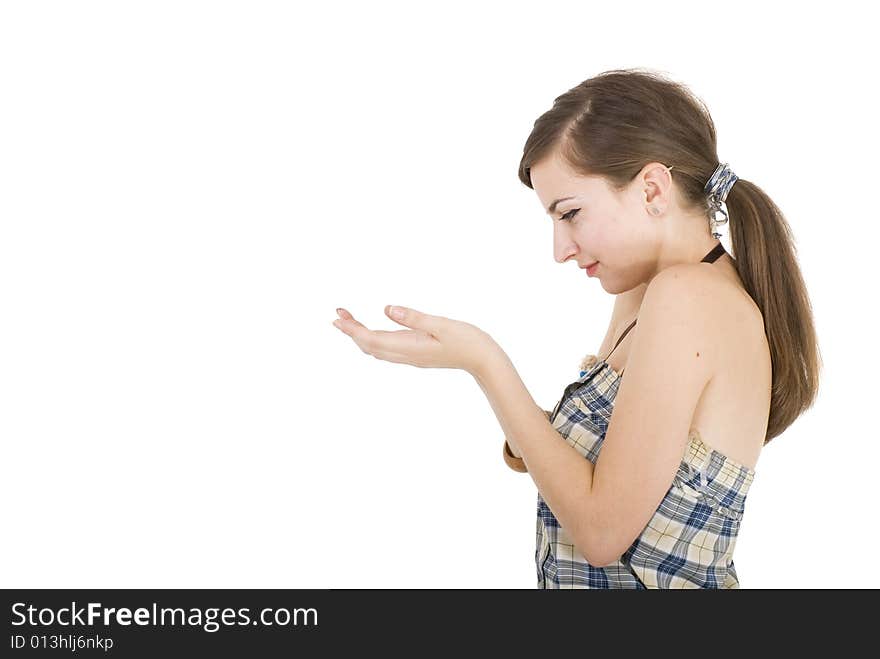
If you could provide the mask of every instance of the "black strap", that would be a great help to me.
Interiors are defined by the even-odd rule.
[[[617,341],[615,345],[606,357],[606,360],[613,353],[616,348],[625,337],[628,332],[634,327],[637,321],[637,317],[626,329],[622,334]]]
[[[704,256],[701,262],[707,262],[711,263],[717,260],[725,251],[723,244],[719,242],[711,251]]]
[[[720,242],[701,259],[702,262],[714,263],[720,256],[726,252],[725,248],[721,242]],[[606,361],[611,355],[630,330],[634,327],[637,321],[637,317],[625,330],[619,338],[612,349],[603,361]],[[624,371],[621,371],[620,376],[622,377]]]

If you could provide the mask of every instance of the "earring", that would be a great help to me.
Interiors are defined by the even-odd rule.
[[[660,214],[660,210],[656,207],[654,206],[650,206],[649,208],[648,206],[648,210],[652,215],[656,216]]]

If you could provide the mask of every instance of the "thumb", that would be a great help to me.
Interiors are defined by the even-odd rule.
[[[425,319],[424,314],[405,307],[388,305],[386,308],[386,314],[394,321],[404,326],[416,329],[428,329],[425,325]]]

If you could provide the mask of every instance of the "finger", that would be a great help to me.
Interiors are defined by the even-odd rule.
[[[366,341],[373,337],[391,334],[399,334],[404,332],[413,333],[408,330],[398,331],[374,330],[370,330],[361,323],[353,318],[337,318],[332,324],[345,333],[361,341]]]
[[[364,327],[363,324],[356,320],[349,312],[342,308],[338,308],[337,311],[339,318],[340,322],[351,323],[357,326]]]
[[[380,330],[371,330],[359,322],[353,319],[344,319],[340,318],[332,322],[333,324],[352,339],[364,353],[373,355],[389,347],[400,345],[398,341],[392,340],[386,342],[384,339],[385,335],[400,334],[404,332],[392,332]],[[408,331],[405,333],[413,333]]]
[[[349,320],[337,319],[332,323],[345,334],[349,336],[361,350],[366,354],[372,354],[370,337],[372,332],[356,321]]]
[[[417,330],[402,330],[398,331],[370,330],[358,324],[353,326],[350,321],[343,321],[338,321],[346,327],[343,331],[350,336],[364,353],[384,360],[410,364],[421,363],[438,345],[437,339],[425,332]]]
[[[410,328],[422,330],[431,334],[437,333],[440,328],[442,322],[447,319],[441,317],[423,313],[406,307],[387,305],[385,309],[386,315],[395,322]]]

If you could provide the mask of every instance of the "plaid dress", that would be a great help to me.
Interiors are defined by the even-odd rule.
[[[704,443],[696,429],[692,430],[674,480],[655,513],[639,536],[613,565],[595,567],[589,564],[538,493],[535,555],[538,588],[558,589],[740,588],[733,560],[733,552],[743,513],[747,491],[754,478],[754,470],[736,462]],[[604,361],[590,355],[583,361],[580,379],[569,386],[549,419],[562,438],[592,463],[596,463],[612,413],[614,400],[622,378]]]
[[[748,490],[756,473],[704,443],[697,429],[691,429],[689,439],[673,481],[653,516],[634,542],[614,564],[597,568],[588,564],[538,492],[535,558],[539,588],[647,589],[652,588],[739,588],[733,553]],[[623,374],[615,372],[605,360],[589,354],[582,363],[580,378],[568,386],[556,407],[547,417],[563,439],[594,464],[598,458]],[[702,258],[702,262],[713,263],[726,251],[720,242]],[[505,441],[505,460],[516,470],[525,470],[510,458]],[[635,324],[635,319],[620,336],[609,356]]]

